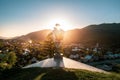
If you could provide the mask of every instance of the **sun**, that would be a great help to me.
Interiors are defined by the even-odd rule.
[[[73,28],[70,23],[66,20],[65,19],[57,18],[58,19],[54,19],[50,21],[49,28],[52,29],[55,27],[55,24],[60,24],[60,28],[64,30],[65,31],[69,30]]]

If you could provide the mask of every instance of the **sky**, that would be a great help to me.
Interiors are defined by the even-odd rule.
[[[120,21],[120,0],[0,0],[0,36],[9,37],[13,37],[23,35],[31,32],[38,31],[44,29],[52,29],[56,23],[62,24],[61,25],[64,30],[67,30],[77,28],[82,28],[89,25],[93,24],[110,23],[119,23]]]

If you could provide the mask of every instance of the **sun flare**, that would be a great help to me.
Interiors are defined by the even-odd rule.
[[[60,24],[60,28],[64,30],[65,31],[69,30],[73,28],[71,24],[66,20],[64,19],[59,18],[57,19],[51,20],[49,26],[50,29],[54,29],[52,28],[55,27],[55,24]]]

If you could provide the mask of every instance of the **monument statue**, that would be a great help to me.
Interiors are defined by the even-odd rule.
[[[60,24],[55,24],[54,30],[52,32],[53,40],[55,44],[56,49],[55,52],[54,56],[54,60],[56,63],[56,67],[60,67],[60,63],[62,60],[63,59],[61,53],[60,55],[60,50],[59,50],[61,46],[61,42],[63,39],[64,35],[64,31],[60,28]]]

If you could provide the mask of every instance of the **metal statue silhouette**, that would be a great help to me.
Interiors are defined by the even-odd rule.
[[[60,67],[60,63],[63,59],[62,54],[61,56],[60,51],[61,43],[64,37],[64,31],[60,28],[60,24],[55,24],[54,30],[52,32],[53,40],[55,44],[56,50],[55,48],[54,60],[56,63],[56,67]]]

